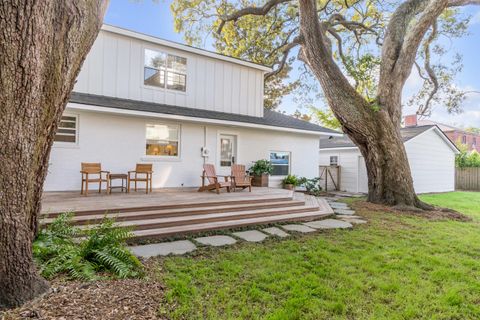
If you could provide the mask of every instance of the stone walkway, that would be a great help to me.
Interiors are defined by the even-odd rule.
[[[270,237],[277,237],[284,238],[289,236],[289,233],[310,233],[325,229],[350,229],[356,224],[364,224],[368,222],[358,215],[354,210],[350,208],[348,204],[338,201],[351,196],[349,195],[341,194],[326,198],[329,204],[335,212],[336,218],[313,221],[302,223],[296,223],[281,225],[260,230],[251,230],[236,232],[231,232],[225,231],[226,235],[216,235],[196,238],[191,241],[187,240],[183,240],[136,246],[129,247],[136,256],[143,258],[148,258],[156,256],[179,255],[185,254],[194,251],[199,246],[210,246],[217,247],[233,245],[238,242],[238,240],[250,242],[261,242]]]

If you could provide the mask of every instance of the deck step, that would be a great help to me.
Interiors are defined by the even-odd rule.
[[[272,208],[260,210],[251,210],[214,213],[201,214],[184,216],[178,216],[150,219],[140,219],[128,221],[121,221],[116,224],[122,227],[129,227],[137,230],[152,229],[186,225],[232,220],[250,219],[278,215],[282,215],[318,211],[318,207],[302,205],[295,206],[282,208]],[[91,226],[89,225],[84,226],[85,229]]]
[[[294,221],[309,221],[327,217],[331,215],[331,213],[326,213],[316,210],[313,211],[267,216],[245,219],[220,221],[212,222],[169,227],[152,229],[140,230],[133,231],[134,239],[157,238],[167,237],[174,235],[199,232],[213,230],[218,230],[232,228],[242,227],[250,225],[262,225],[281,222]]]
[[[137,207],[127,207],[129,206],[114,208],[102,208],[91,210],[76,210],[73,208],[69,209],[77,216],[105,215],[106,212],[113,214],[132,212],[139,212],[150,211],[165,210],[188,209],[206,207],[227,206],[231,206],[255,204],[261,204],[269,202],[287,202],[292,201],[293,196],[272,196],[270,197],[266,197],[236,200],[228,199],[230,200],[219,200],[200,202],[184,202],[176,204],[172,203],[165,205],[160,204]],[[40,216],[42,218],[55,218],[60,214],[65,212],[65,210],[60,212],[48,212],[48,208],[47,211],[42,212]]]
[[[74,216],[72,221],[77,225],[100,223],[104,217],[113,218],[117,221],[148,220],[160,218],[191,216],[218,213],[232,213],[240,211],[269,209],[276,208],[285,208],[296,207],[305,205],[305,201],[297,200],[293,200],[289,201],[277,201],[249,204],[231,204],[220,206],[216,206],[192,208],[184,208],[157,210],[152,210],[133,212],[126,212],[102,214],[97,214]],[[48,225],[52,223],[55,218],[44,218],[40,221],[42,225]]]

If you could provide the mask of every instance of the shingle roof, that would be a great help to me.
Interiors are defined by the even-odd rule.
[[[148,102],[125,99],[74,92],[70,96],[70,102],[75,103],[128,110],[151,112],[162,114],[177,115],[188,117],[220,120],[236,122],[241,122],[281,128],[286,128],[330,134],[338,134],[339,132],[308,122],[277,112],[265,109],[263,117],[258,117],[198,109],[182,107]]]
[[[320,149],[342,148],[351,147],[356,147],[356,145],[349,139],[347,135],[340,137],[331,137],[325,136],[320,138]],[[436,125],[425,125],[427,126],[422,126],[402,128],[400,131],[404,142],[405,142],[413,138],[435,126]]]

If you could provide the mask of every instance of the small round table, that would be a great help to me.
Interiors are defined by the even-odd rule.
[[[112,189],[120,188],[121,192],[127,191],[127,174],[109,174],[108,177],[109,182],[108,193],[111,194]],[[121,186],[113,186],[112,183],[113,180],[117,180],[120,179],[121,181]],[[124,183],[125,181],[125,185]]]

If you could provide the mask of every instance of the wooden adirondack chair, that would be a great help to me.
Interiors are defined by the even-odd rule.
[[[216,194],[220,194],[220,188],[226,188],[228,193],[233,184],[229,180],[230,176],[222,176],[216,174],[215,166],[211,164],[203,164],[203,173],[201,177],[202,179],[202,186],[197,190],[200,192],[205,191],[216,190]],[[225,181],[219,181],[219,177],[223,177]],[[205,180],[207,180],[209,184],[205,184]]]
[[[137,182],[145,182],[146,184],[146,193],[151,192],[152,192],[152,184],[153,166],[150,162],[150,164],[140,164],[136,163],[136,169],[132,171],[128,171],[127,186],[128,184],[127,191],[128,192],[130,192],[130,182],[134,181],[134,190],[137,191]],[[133,172],[134,176],[132,178],[132,174]]]
[[[108,191],[109,182],[108,175],[111,173],[108,171],[103,171],[101,168],[101,163],[81,163],[81,194],[88,195],[88,183],[98,183],[99,187],[98,192],[101,193],[102,182],[106,182]],[[101,174],[106,174],[104,175]],[[84,188],[85,185],[85,189]],[[85,194],[84,191],[85,190]]]
[[[239,187],[243,189],[249,188],[249,192],[251,192],[252,188],[252,182],[253,176],[249,176],[246,172],[245,165],[237,164],[233,164],[231,168],[231,172],[233,187],[234,191],[237,187]]]

